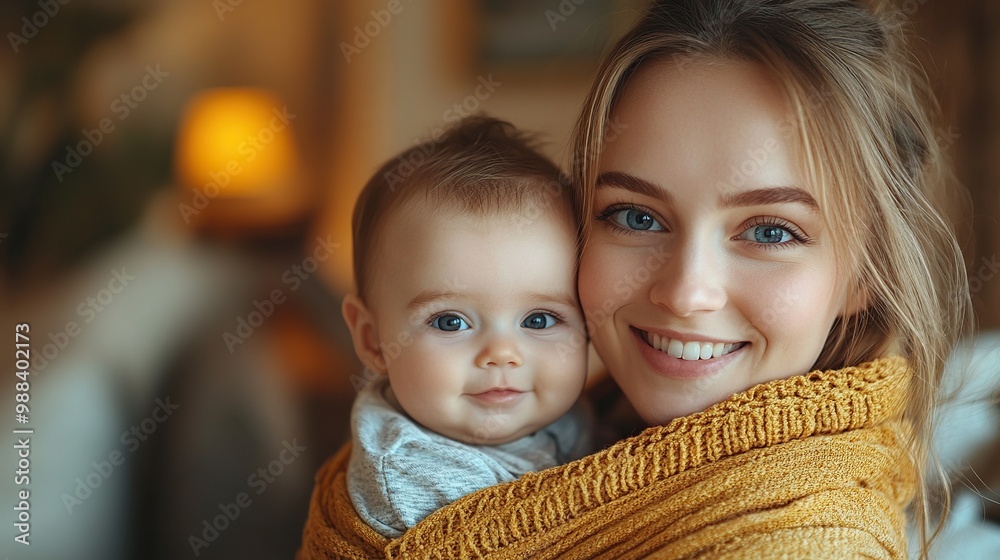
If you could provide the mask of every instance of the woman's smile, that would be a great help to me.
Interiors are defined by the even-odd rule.
[[[725,342],[698,335],[686,335],[673,332],[654,331],[650,329],[631,327],[638,331],[644,341],[650,346],[675,358],[687,361],[702,360],[709,360],[715,358],[719,358],[743,347],[746,341]]]
[[[636,343],[642,356],[653,371],[663,376],[677,378],[693,378],[706,377],[715,374],[739,358],[741,352],[749,343],[739,342],[728,343],[691,340],[684,342],[677,338],[668,338],[631,327]]]

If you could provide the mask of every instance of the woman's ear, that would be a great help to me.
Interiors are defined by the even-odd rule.
[[[346,295],[342,303],[342,315],[351,333],[355,351],[365,367],[381,375],[387,374],[386,362],[382,356],[378,338],[377,327],[374,316],[364,302],[355,293]]]
[[[862,282],[856,280],[852,280],[851,285],[847,287],[842,308],[842,317],[846,319],[868,308],[870,304],[870,299],[868,289]]]

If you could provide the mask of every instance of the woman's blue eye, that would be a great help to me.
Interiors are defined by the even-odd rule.
[[[786,229],[782,227],[773,225],[757,225],[746,230],[740,237],[747,240],[763,244],[773,244],[786,243],[795,240],[795,237]]]
[[[452,332],[463,330],[470,328],[468,324],[459,316],[452,314],[445,314],[434,318],[431,322],[431,326],[443,331]]]
[[[621,226],[632,230],[643,231],[664,231],[663,226],[659,224],[653,216],[640,210],[630,208],[617,211],[611,216],[614,222]]]
[[[534,329],[540,329],[549,328],[556,325],[557,321],[556,318],[550,314],[546,313],[537,312],[531,314],[522,322],[521,326],[525,328]]]

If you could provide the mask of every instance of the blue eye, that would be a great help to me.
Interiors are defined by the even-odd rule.
[[[758,225],[749,228],[740,235],[740,238],[762,244],[775,244],[786,243],[797,240],[786,228],[774,225]]]
[[[537,312],[529,315],[521,324],[522,327],[532,329],[540,329],[551,328],[557,324],[557,319],[552,315],[548,313]]]
[[[444,314],[436,317],[431,321],[430,325],[433,327],[443,331],[454,332],[468,329],[469,327],[465,320],[458,316],[453,314]]]
[[[664,231],[665,228],[650,214],[641,210],[632,208],[617,210],[610,214],[611,218],[616,224],[631,230],[642,231]]]

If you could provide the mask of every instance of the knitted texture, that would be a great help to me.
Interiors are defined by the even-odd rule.
[[[319,470],[298,559],[361,558],[694,558],[906,558],[904,509],[913,496],[917,476],[903,444],[909,430],[902,418],[911,373],[901,358],[886,358],[856,367],[809,374],[761,384],[702,411],[647,430],[583,459],[472,493],[435,512],[397,539],[385,539],[359,520],[347,495],[345,477],[350,450],[348,445]]]

